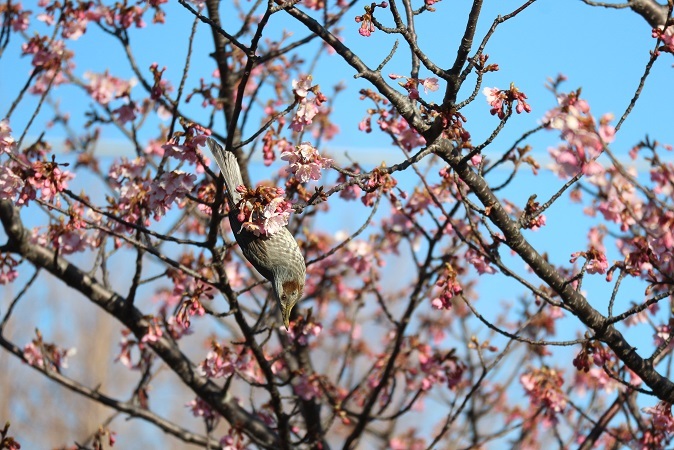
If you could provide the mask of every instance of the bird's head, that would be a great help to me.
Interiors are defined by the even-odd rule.
[[[284,325],[288,330],[291,312],[303,294],[304,283],[304,279],[276,277],[273,286],[274,291],[282,316]]]

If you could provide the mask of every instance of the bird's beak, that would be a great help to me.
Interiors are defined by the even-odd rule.
[[[289,325],[290,319],[291,308],[283,308],[281,309],[283,322],[286,329],[287,330],[289,329]]]

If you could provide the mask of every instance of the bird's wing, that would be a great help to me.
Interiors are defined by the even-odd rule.
[[[243,181],[237,159],[232,152],[227,151],[212,138],[208,138],[207,143],[223,175],[227,191],[228,198],[232,207],[238,204],[241,199],[241,195],[236,189],[238,185],[243,185]]]

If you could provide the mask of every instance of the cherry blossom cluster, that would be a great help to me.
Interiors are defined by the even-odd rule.
[[[126,81],[111,75],[106,71],[101,74],[90,72],[84,72],[84,78],[90,81],[87,90],[95,101],[105,106],[114,99],[128,96],[132,87],[136,84],[136,79]]]
[[[358,126],[359,130],[368,133],[372,131],[371,125],[372,117],[376,114],[378,115],[377,122],[381,130],[390,135],[398,145],[408,151],[412,149],[426,144],[425,140],[416,130],[409,126],[407,122],[391,104],[379,94],[369,89],[362,89],[360,99],[370,99],[376,106],[367,110],[367,114],[361,121]]]
[[[417,336],[410,338],[410,352],[407,356],[410,360],[401,365],[401,367],[406,367],[406,382],[408,391],[415,391],[419,389],[426,392],[437,385],[446,385],[450,390],[454,390],[458,386],[462,379],[466,368],[465,364],[450,352],[446,354],[442,354],[437,348],[433,349],[431,345],[421,342]]]
[[[547,220],[546,216],[539,211],[540,203],[535,201],[536,196],[532,196],[528,200],[523,211],[520,216],[520,222],[523,228],[532,230],[533,231],[537,231],[546,224]],[[513,212],[517,210],[516,206],[510,202],[504,201],[506,204],[506,211]]]
[[[161,327],[160,318],[155,316],[147,317],[148,323],[147,328],[145,333],[141,339],[141,343],[154,343],[159,341],[162,337],[164,333]]]
[[[443,270],[435,284],[440,290],[439,295],[431,300],[432,307],[439,310],[448,310],[452,309],[452,299],[463,291],[458,279],[459,274],[452,264],[446,263]]]
[[[556,149],[548,150],[555,161],[553,171],[562,178],[571,177],[582,171],[583,174],[591,176],[603,174],[603,167],[594,160],[603,152],[604,145],[611,143],[614,139],[615,131],[614,127],[609,124],[613,117],[610,113],[601,117],[597,125],[595,118],[590,114],[590,108],[587,102],[580,98],[580,91],[567,94],[559,94],[557,98],[559,106],[545,114],[543,121],[549,129],[560,130],[562,138],[565,142]]]
[[[305,401],[307,401],[322,397],[322,390],[320,384],[320,378],[316,373],[310,375],[300,374],[293,385],[293,392]]]
[[[294,131],[304,131],[306,126],[311,125],[312,135],[323,140],[330,140],[335,136],[339,129],[330,119],[330,110],[323,94],[315,95],[311,101],[306,95],[311,91],[301,87],[299,91],[303,97],[299,97],[295,92],[295,102],[299,101],[299,106],[288,128]],[[296,152],[296,147],[291,144],[288,138],[282,136],[283,130],[287,121],[282,113],[277,118],[278,125],[269,127],[262,138],[262,152],[264,164],[268,166],[275,160],[277,154],[290,153]],[[265,108],[265,116],[270,117],[277,113],[271,104]]]
[[[496,273],[496,270],[485,257],[483,254],[477,251],[473,248],[469,247],[466,252],[464,257],[477,271],[479,275],[486,274],[492,274]]]
[[[117,108],[111,111],[115,115],[121,124],[135,120],[138,109],[137,105],[130,99],[130,92],[132,88],[136,83],[135,78],[128,81],[109,75],[107,71],[102,74],[98,74],[90,72],[85,72],[84,78],[89,80],[89,84],[87,90],[94,100],[103,105],[108,105],[112,100],[123,98],[127,101]]]
[[[70,70],[75,67],[72,61],[74,53],[66,48],[65,42],[61,40],[53,40],[47,36],[41,36],[36,34],[30,38],[27,42],[22,45],[23,55],[33,55],[32,64],[37,75],[33,84],[29,90],[32,94],[41,95],[48,91],[49,87],[68,83],[68,79],[64,75],[62,71],[63,68]]]
[[[228,430],[228,433],[221,437],[219,443],[222,449],[223,450],[245,450],[249,447],[243,435],[240,431],[233,427]]]
[[[163,79],[163,75],[167,67],[164,67],[160,70],[157,63],[151,63],[150,70],[153,76],[153,85],[152,85],[150,98],[153,100],[157,100],[161,99],[164,94],[169,93],[174,89],[167,80]],[[199,127],[199,131],[206,132],[206,130]],[[195,124],[188,124],[193,127],[198,125]]]
[[[599,368],[603,368],[608,363],[612,360],[612,353],[609,351],[600,343],[596,341],[589,341],[584,343],[581,350],[573,361],[573,365],[580,371],[589,372],[592,365],[593,364]]]
[[[664,325],[659,325],[655,327],[654,339],[653,340],[655,345],[659,347],[667,345],[671,346],[674,344],[671,342],[672,336],[672,327],[668,324],[662,324]]]
[[[146,367],[152,359],[152,355],[148,350],[147,345],[143,342],[138,342],[130,330],[126,329],[121,331],[122,336],[120,342],[120,354],[114,359],[129,369],[135,370],[139,370],[143,367]],[[138,359],[135,363],[132,352],[134,348],[138,348],[140,354]]]
[[[321,176],[321,169],[326,169],[332,166],[332,159],[322,157],[316,148],[308,142],[303,142],[299,145],[294,147],[286,146],[281,155],[281,159],[288,162],[290,170],[301,183],[306,183],[312,180],[319,180]]]
[[[540,369],[532,369],[520,376],[520,381],[526,394],[535,410],[541,408],[545,419],[544,424],[551,426],[557,423],[558,419],[558,414],[563,413],[567,405],[566,395],[562,389],[564,382],[561,372],[552,368],[544,367]]]
[[[0,5],[0,14],[2,14],[5,19],[5,23],[11,25],[12,31],[17,32],[26,31],[30,24],[30,17],[33,11],[29,10],[24,10],[21,2],[11,3],[7,3]]]
[[[383,164],[382,167],[378,167],[373,170],[370,176],[362,186],[365,193],[361,199],[364,205],[369,206],[374,205],[375,200],[379,193],[384,194],[388,194],[392,201],[395,203],[397,199],[393,191],[393,189],[397,186],[397,182],[384,168]]]
[[[167,316],[166,309],[166,303],[160,307],[161,317],[150,315],[145,317],[146,322],[144,335],[138,341],[129,329],[125,329],[121,331],[120,348],[120,354],[114,359],[129,369],[134,370],[140,370],[149,366],[154,356],[147,345],[157,342],[166,334],[173,340],[177,340],[181,338],[185,335],[191,334],[190,330],[178,325],[174,316]],[[134,363],[134,358],[132,354],[134,348],[138,348],[139,354],[138,358]]]
[[[58,1],[40,0],[38,6],[43,7],[45,11],[38,14],[36,18],[48,25],[53,25],[59,21],[62,29],[61,33],[64,38],[75,40],[79,39],[87,30],[88,24],[91,22],[120,29],[127,29],[133,26],[137,28],[144,28],[146,24],[143,17],[147,9],[139,5],[129,5],[122,3],[107,5],[90,2],[68,2],[64,4]],[[149,2],[155,10],[154,23],[163,23],[164,14],[158,6],[165,0],[155,1]]]
[[[660,401],[653,407],[647,407],[642,409],[643,412],[651,416],[650,430],[649,428],[638,441],[642,448],[661,448],[670,443],[674,434],[674,420],[671,409],[672,405],[664,401]]]
[[[322,93],[318,85],[311,85],[312,81],[312,76],[308,75],[292,81],[292,87],[298,107],[295,114],[292,119],[289,128],[296,132],[302,132],[306,126],[311,125],[314,118],[318,113],[320,107],[327,99]],[[310,99],[309,93],[314,94]]]
[[[0,122],[0,155],[4,153],[8,153],[9,154],[13,153],[16,141],[12,135],[12,131],[8,120],[3,118]]]
[[[307,317],[301,317],[291,322],[287,333],[290,338],[300,346],[308,346],[310,337],[315,337],[319,335],[323,328],[322,324],[318,322],[310,315]]]
[[[173,284],[171,288],[162,285],[155,293],[155,300],[161,304],[159,308],[163,327],[162,333],[167,333],[172,339],[177,340],[190,333],[191,317],[204,315],[206,311],[203,302],[212,300],[215,296],[216,292],[213,286],[193,277],[178,269],[169,269],[167,275]],[[196,272],[205,277],[212,276],[212,272],[209,268],[209,261],[202,252],[195,257],[191,251],[186,251],[180,255],[177,261],[184,267]]]
[[[155,220],[159,220],[171,207],[173,203],[179,203],[184,199],[186,195],[192,191],[196,177],[194,174],[190,174],[180,171],[173,171],[169,172],[165,172],[158,178],[153,181],[149,192],[147,206],[150,210],[154,212]]]
[[[112,165],[109,172],[109,180],[119,191],[119,198],[108,198],[110,212],[129,223],[135,224],[139,221],[149,226],[149,219],[146,215],[147,211],[152,211],[155,220],[159,220],[170,208],[175,203],[180,204],[187,194],[192,191],[197,176],[180,171],[163,172],[159,177],[151,178],[149,171],[145,172],[147,162],[142,158],[136,158],[130,161],[125,159]],[[113,221],[112,226],[119,229],[127,229],[128,227]]]
[[[434,13],[435,9],[432,5],[441,1],[442,0],[424,0],[424,5],[427,10]]]
[[[28,205],[30,201],[39,198],[40,200],[58,207],[60,203],[60,193],[68,188],[68,182],[74,178],[74,174],[60,168],[68,165],[55,162],[54,158],[49,162],[41,160],[29,162],[25,154],[17,155],[5,165],[0,165],[0,198],[15,200],[17,205]]]
[[[4,285],[13,282],[18,276],[18,272],[15,268],[18,266],[19,262],[10,255],[11,254],[0,253],[0,285]]]
[[[69,356],[73,356],[76,352],[75,348],[68,349],[64,349],[52,343],[44,342],[41,332],[36,328],[36,337],[30,342],[23,347],[23,356],[26,363],[41,369],[59,372],[63,369],[68,367],[67,361]]]
[[[31,235],[31,241],[41,246],[56,249],[61,254],[66,255],[84,251],[90,249],[97,248],[100,244],[99,233],[92,232],[84,217],[88,215],[92,222],[96,224],[100,223],[101,216],[89,210],[85,210],[84,206],[80,202],[75,202],[65,212],[68,218],[66,223],[63,215],[48,225],[46,233],[42,231],[40,227],[34,228]]]
[[[384,1],[378,4],[373,2],[369,5],[365,5],[364,10],[365,10],[365,14],[355,17],[355,21],[361,24],[359,29],[359,33],[361,36],[368,37],[375,31],[375,27],[373,22],[374,16],[374,12],[377,7],[386,8],[388,7],[388,2]]]
[[[239,211],[238,216],[238,220],[242,222],[244,228],[258,236],[269,236],[278,232],[288,224],[289,218],[292,211],[292,204],[285,197],[285,192],[282,188],[263,186],[259,186],[255,189],[246,188],[245,186],[238,186],[237,191],[241,194],[242,198],[237,207]]]
[[[209,166],[209,159],[202,154],[198,147],[204,147],[211,134],[210,130],[198,124],[181,119],[180,121],[184,131],[176,131],[173,136],[162,146],[166,156],[171,157],[197,165],[197,173],[203,173],[203,166]],[[181,137],[184,141],[180,144]]]
[[[644,203],[639,197],[635,186],[626,178],[618,173],[614,173],[611,183],[605,189],[605,199],[599,203],[597,209],[604,217],[608,221],[619,224],[622,231],[626,231],[630,226],[635,224],[639,218],[644,217]],[[615,172],[612,168],[608,173]],[[634,171],[630,170],[634,176]]]
[[[13,171],[8,165],[2,164],[0,167],[0,200],[10,200],[15,201],[22,192],[24,185],[22,178]]]
[[[531,113],[531,106],[526,102],[527,96],[511,83],[509,90],[502,90],[498,88],[485,88],[483,92],[489,105],[491,106],[490,113],[493,115],[497,115],[500,119],[504,119],[509,112],[512,111],[513,103],[518,102],[514,110],[519,114],[523,112]]]
[[[437,78],[433,77],[422,79],[417,79],[395,74],[389,74],[389,78],[394,80],[404,78],[404,82],[399,82],[399,85],[403,87],[408,93],[408,97],[411,99],[420,99],[418,87],[420,85],[423,87],[426,94],[437,91],[439,87]]]
[[[42,70],[60,70],[62,62],[70,59],[74,56],[73,52],[67,49],[64,41],[58,40],[52,41],[46,36],[35,35],[22,45],[23,55],[33,55],[32,64],[35,68]]]
[[[202,398],[198,397],[193,400],[189,402],[185,405],[190,409],[194,417],[199,417],[203,418],[207,420],[211,420],[215,419],[219,417],[218,413],[205,401]]]
[[[358,199],[361,195],[362,191],[361,187],[355,182],[347,184],[347,176],[344,172],[340,172],[336,182],[336,183],[345,187],[339,193],[340,198],[347,200],[354,200]],[[361,168],[356,164],[351,166],[344,169],[356,175],[361,173]]]
[[[388,443],[390,450],[424,450],[428,448],[428,444],[423,437],[416,436],[417,429],[409,429],[399,435],[390,439]],[[426,0],[426,3],[432,3],[437,0]],[[432,10],[429,6],[428,10]]]
[[[202,282],[191,277],[185,277],[184,283],[175,283],[176,290],[182,287],[186,289],[182,292],[180,305],[175,316],[177,324],[185,329],[189,328],[191,324],[191,318],[195,316],[202,316],[206,313],[202,303],[205,300],[212,300],[215,296],[215,289],[210,285]]]
[[[36,19],[52,27],[56,22],[60,22],[61,30],[61,34],[64,39],[78,40],[86,31],[89,22],[100,22],[104,17],[110,25],[110,10],[105,6],[87,2],[68,2],[64,4],[57,1],[50,3],[46,0],[42,0],[37,4],[44,8],[44,12],[37,14]]]
[[[674,27],[670,26],[666,28],[662,26],[653,29],[652,33],[652,37],[658,39],[662,41],[664,45],[659,48],[658,51],[663,51],[667,53],[674,53]]]
[[[385,264],[383,260],[370,242],[362,239],[352,239],[340,250],[340,260],[345,266],[350,268],[358,275],[364,275],[369,274],[371,269],[375,266],[381,267]],[[344,231],[338,231],[335,235],[335,241],[340,242],[346,241],[349,237]]]
[[[584,266],[588,274],[602,274],[606,273],[609,267],[608,261],[604,252],[600,251],[593,247],[589,247],[591,248],[586,252],[583,251],[572,253],[570,262],[573,263],[581,257],[585,258],[586,262]]]
[[[208,353],[205,360],[199,364],[198,369],[201,375],[214,379],[221,378],[228,378],[235,373],[245,377],[250,382],[262,382],[263,378],[262,375],[247,349],[243,348],[237,352],[225,346],[223,346],[213,340],[211,343],[211,349]]]

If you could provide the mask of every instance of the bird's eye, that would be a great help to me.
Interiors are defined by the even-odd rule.
[[[282,294],[281,299],[285,301],[287,300],[287,296],[284,292],[284,294]]]

